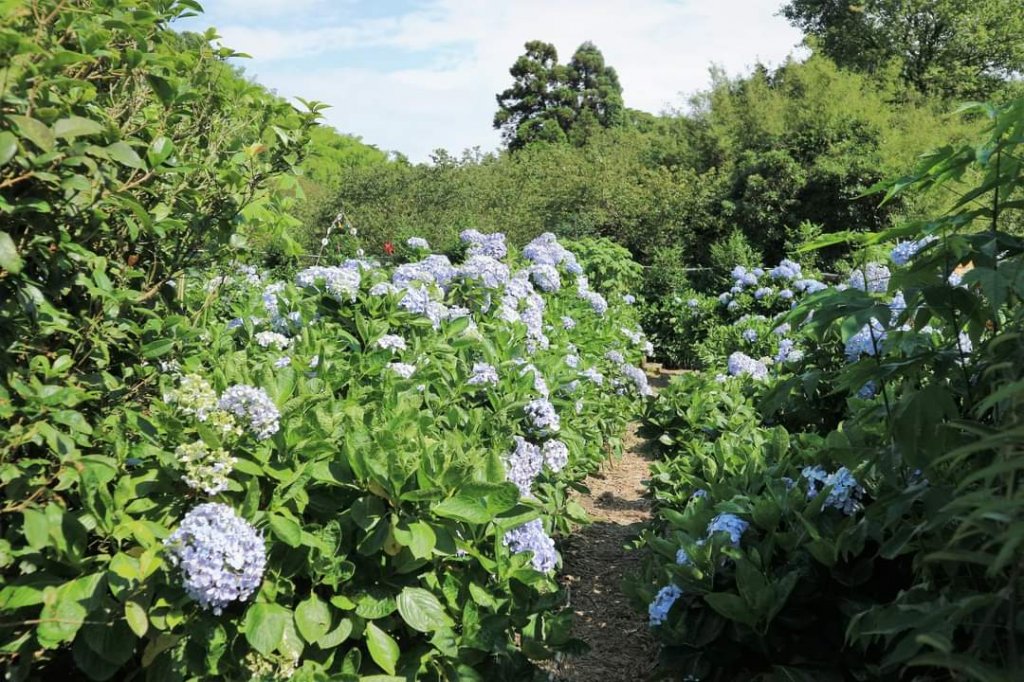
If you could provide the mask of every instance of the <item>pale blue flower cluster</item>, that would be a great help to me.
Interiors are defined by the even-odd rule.
[[[793,280],[798,279],[802,276],[802,269],[800,264],[788,259],[783,259],[777,266],[769,271],[769,276],[773,279]]]
[[[399,289],[406,289],[418,283],[423,284],[435,284],[443,289],[447,287],[451,281],[458,273],[447,257],[442,255],[430,255],[417,262],[405,263],[397,267],[392,274],[391,283]]]
[[[833,507],[848,516],[859,510],[862,506],[860,501],[866,490],[859,484],[848,468],[842,467],[830,475],[820,464],[812,467],[805,467],[800,474],[808,481],[807,498],[811,499],[817,496],[821,489],[832,487],[823,503],[822,509]]]
[[[550,401],[545,398],[539,398],[529,402],[524,408],[528,423],[532,429],[539,431],[558,432],[560,429],[560,419],[554,407]]]
[[[507,254],[507,247],[505,243],[505,237],[504,233],[483,234],[474,229],[466,229],[460,235],[460,240],[468,246],[466,252],[468,256],[483,255],[502,260]]]
[[[530,495],[533,482],[543,467],[544,459],[540,447],[529,442],[520,436],[514,436],[515,446],[512,452],[507,454],[504,458],[506,473],[506,479],[516,485],[521,495],[525,497]]]
[[[577,277],[577,292],[579,297],[587,302],[595,313],[602,316],[608,311],[608,304],[605,298],[599,293],[590,290],[588,280],[583,276]]]
[[[278,333],[270,331],[263,331],[255,334],[254,339],[261,347],[265,348],[272,347],[278,350],[283,350],[291,345],[292,339]]]
[[[802,279],[795,281],[792,285],[793,289],[798,292],[804,293],[809,295],[828,288],[827,285],[817,280],[811,279]]]
[[[587,368],[580,373],[580,376],[585,378],[596,385],[602,385],[604,381],[604,376],[594,368]]]
[[[908,263],[925,247],[938,239],[934,236],[930,235],[918,240],[898,243],[891,251],[890,256],[893,263],[898,266],[902,266]]]
[[[752,343],[756,341],[758,337],[758,334],[756,330],[751,328],[748,328],[742,332],[742,337],[746,342]]]
[[[576,322],[572,317],[568,316],[562,316],[561,320],[563,328],[566,330],[573,330],[576,326]]]
[[[507,284],[510,278],[510,272],[508,266],[495,258],[484,255],[473,255],[457,267],[457,274],[463,278],[477,282],[485,288],[491,290],[496,290]]]
[[[877,384],[872,380],[868,380],[856,393],[856,397],[863,399],[872,399],[877,393]]]
[[[529,268],[530,276],[535,285],[545,292],[553,292],[558,291],[561,287],[561,282],[559,272],[554,266],[545,264],[535,264]]]
[[[784,323],[773,329],[773,334],[780,336],[786,336],[790,332],[792,328],[790,323]]]
[[[687,306],[692,309],[695,309],[699,307],[699,303],[698,299],[694,298],[690,298],[687,302]]]
[[[427,287],[411,287],[405,290],[405,294],[399,302],[399,307],[409,312],[423,316],[430,320],[435,329],[439,328],[441,321],[448,318],[448,309],[444,304],[434,299]]]
[[[623,302],[629,305],[634,305],[636,301],[636,297],[630,293],[622,295]]]
[[[409,379],[417,369],[415,365],[401,362],[392,362],[387,366],[390,370],[403,379]]]
[[[579,367],[580,361],[579,356],[575,355],[567,355],[565,358],[565,362],[567,366],[574,369]]]
[[[849,276],[847,283],[849,287],[872,293],[883,293],[887,291],[891,274],[887,267],[878,263],[871,262],[860,268],[854,269]]]
[[[649,606],[649,623],[651,627],[657,626],[663,624],[667,618],[668,613],[674,604],[683,594],[681,588],[674,584],[670,584],[663,587],[657,594]]]
[[[410,237],[406,242],[407,246],[414,249],[429,250],[430,246],[427,240],[421,237]]]
[[[202,607],[218,615],[233,602],[247,600],[260,585],[266,564],[266,551],[262,536],[229,506],[217,503],[205,503],[194,508],[186,514],[179,527],[164,542],[171,564],[180,568],[185,590]]]
[[[716,516],[709,524],[707,528],[707,532],[709,539],[714,533],[723,532],[728,533],[730,539],[730,543],[735,547],[739,547],[742,534],[749,528],[749,523],[734,514],[727,513],[723,513]]]
[[[768,371],[763,362],[754,359],[741,352],[737,351],[730,355],[727,363],[729,375],[734,376],[748,376],[759,380],[767,377]]]
[[[550,391],[543,375],[537,367],[531,363],[524,363],[520,372],[520,376],[524,376],[528,373],[533,373],[533,386],[535,391],[546,398],[550,395]]]
[[[780,290],[778,295],[779,299],[787,301],[792,300],[795,295],[791,289],[785,288]]]
[[[221,396],[218,402],[218,408],[241,420],[246,420],[250,428],[259,440],[265,440],[269,438],[279,430],[280,413],[277,408],[264,389],[242,384],[231,386]]]
[[[614,350],[610,350],[605,353],[604,358],[616,364],[620,365],[625,363],[625,359],[623,355],[620,351]]]
[[[556,237],[553,233],[547,232],[534,239],[523,248],[523,256],[535,264],[553,266],[563,265],[569,273],[577,275],[582,274],[582,269],[573,253],[569,251],[559,244]]]
[[[394,351],[407,349],[407,344],[404,338],[398,335],[388,334],[379,338],[376,343],[377,347],[382,349]]]
[[[282,356],[274,361],[272,364],[273,368],[280,369],[289,366],[291,362],[291,358],[288,356]]]
[[[796,363],[803,359],[804,356],[803,351],[795,348],[795,342],[787,337],[780,340],[778,352],[775,357],[775,361],[780,364],[785,363]]]
[[[537,518],[505,533],[503,541],[512,553],[532,552],[532,564],[535,570],[545,573],[556,567],[558,556],[553,541],[544,530],[542,522]]]
[[[853,362],[859,359],[862,355],[875,356],[886,337],[886,331],[883,325],[876,319],[872,318],[870,324],[866,324],[846,341],[845,348],[845,355],[848,362]]]
[[[361,282],[361,276],[359,267],[314,266],[297,272],[295,282],[299,287],[320,289],[321,283],[324,291],[339,302],[356,300]]]
[[[553,439],[545,441],[542,447],[542,454],[544,462],[550,470],[556,473],[560,471],[568,464],[569,456],[569,451],[567,446],[563,441]]]
[[[485,362],[475,362],[472,369],[472,374],[466,384],[473,385],[492,384],[496,385],[499,379],[495,367]]]
[[[754,298],[757,300],[762,300],[767,297],[771,295],[774,291],[771,287],[761,287],[754,292]]]
[[[642,396],[649,396],[654,394],[650,387],[646,373],[641,368],[627,364],[622,364],[620,368],[621,373],[632,382],[634,388],[637,393]]]

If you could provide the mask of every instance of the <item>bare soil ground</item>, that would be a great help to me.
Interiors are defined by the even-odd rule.
[[[576,499],[586,510],[593,521],[568,537],[561,548],[564,566],[560,579],[569,592],[569,603],[574,613],[573,635],[589,644],[591,650],[582,656],[568,657],[545,666],[552,680],[563,682],[607,682],[644,680],[654,671],[659,646],[649,631],[646,616],[633,608],[620,588],[626,577],[639,572],[642,557],[638,552],[626,550],[626,545],[636,537],[650,516],[649,502],[643,497],[645,490],[643,482],[649,475],[644,440],[637,436],[635,423],[626,434],[625,452],[621,459],[608,462],[602,470],[585,481],[590,493],[577,495]],[[650,379],[655,389],[665,385],[671,376],[666,372]]]

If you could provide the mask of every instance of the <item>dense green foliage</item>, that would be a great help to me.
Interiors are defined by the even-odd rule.
[[[1024,15],[1017,0],[868,0],[855,4],[841,0],[791,0],[781,11],[795,25],[802,29],[815,45],[840,65],[868,72],[896,69],[906,83],[922,92],[930,92],[952,97],[983,98],[991,96],[1011,76],[1024,74]]]
[[[704,358],[712,370],[679,378],[649,411],[648,427],[660,444],[663,459],[652,466],[651,490],[658,504],[657,518],[644,540],[652,551],[649,575],[634,586],[645,605],[663,588],[649,612],[665,645],[663,661],[668,671],[713,680],[789,679],[1016,680],[1022,671],[1020,451],[1021,351],[1024,241],[1005,230],[1019,218],[1024,187],[1020,150],[1024,140],[1024,100],[1001,108],[975,107],[988,121],[987,137],[974,144],[948,147],[926,157],[913,173],[887,186],[888,196],[953,187],[957,178],[976,178],[948,212],[931,219],[903,223],[886,231],[821,238],[813,247],[848,238],[861,246],[847,286],[820,287],[786,312],[760,324],[750,315],[771,296],[749,296],[748,289],[776,287],[795,277],[777,270],[757,277],[736,269],[737,288],[713,302],[744,316],[726,324],[756,330],[757,336],[728,334],[715,355]],[[867,262],[894,240],[893,273]]]
[[[860,194],[883,178],[902,172],[922,152],[968,133],[973,123],[947,114],[939,101],[912,97],[906,102],[895,102],[895,84],[839,69],[823,57],[813,57],[805,63],[789,63],[772,72],[761,69],[744,78],[717,77],[713,88],[698,99],[694,111],[663,117],[634,116],[627,126],[596,130],[584,145],[533,143],[511,153],[436,157],[433,164],[390,163],[350,168],[342,172],[336,196],[324,203],[318,222],[321,230],[342,208],[366,238],[368,250],[376,253],[382,243],[420,233],[439,247],[453,244],[459,229],[503,229],[515,243],[523,243],[544,230],[567,236],[604,235],[628,247],[640,262],[660,265],[657,278],[678,278],[669,270],[710,264],[714,245],[725,241],[738,228],[766,259],[776,260],[814,230],[876,229],[890,225],[895,215],[917,214],[942,204],[944,197],[900,198],[883,207]],[[823,254],[826,261],[841,256],[845,251],[837,247]],[[664,286],[652,281],[652,297]],[[307,236],[308,244],[318,240],[320,232]]]
[[[549,43],[530,41],[525,44],[526,52],[518,58],[510,70],[515,83],[497,96],[499,108],[494,117],[493,126],[500,131],[509,150],[517,150],[532,142],[570,142],[583,145],[597,129],[619,126],[626,120],[620,85],[615,69],[605,64],[602,53],[592,42],[584,42],[576,51],[567,65],[558,64],[557,49]]]

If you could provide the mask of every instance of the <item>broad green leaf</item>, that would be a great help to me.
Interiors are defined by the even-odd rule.
[[[392,637],[373,622],[367,622],[365,633],[368,649],[371,657],[387,674],[394,675],[397,662],[400,655],[400,651],[397,643]]]
[[[174,145],[169,139],[163,136],[158,136],[151,142],[147,151],[147,159],[151,167],[158,166],[168,159],[174,151]]]
[[[286,544],[292,547],[296,547],[300,546],[302,539],[302,533],[301,528],[298,523],[293,520],[279,514],[271,514],[269,518],[269,522],[271,529],[278,538]]]
[[[128,167],[136,169],[145,169],[145,165],[142,159],[134,149],[124,141],[119,141],[107,146],[106,150],[112,159]]]
[[[740,596],[729,593],[712,593],[704,595],[704,600],[716,611],[727,618],[731,620],[753,626],[756,622],[756,617],[747,604]]]
[[[19,115],[10,115],[7,119],[16,126],[21,135],[33,143],[40,149],[45,152],[52,151],[55,143],[55,137],[53,132],[49,126],[38,120],[27,116]]]
[[[11,131],[4,131],[0,133],[0,166],[6,165],[15,155],[18,151],[17,138]]]
[[[8,271],[12,274],[18,274],[22,268],[22,260],[17,250],[15,243],[8,233],[4,231],[0,231],[0,267]]]
[[[45,514],[37,510],[31,509],[27,509],[23,511],[23,531],[30,547],[37,550],[43,549],[49,543],[49,522]]]
[[[423,632],[429,632],[440,629],[452,627],[454,623],[436,596],[424,589],[416,587],[405,587],[397,598],[398,611],[407,624],[414,629]]]
[[[484,524],[492,520],[493,515],[488,509],[487,503],[483,499],[457,496],[442,501],[433,507],[434,513],[442,517],[477,524]]]
[[[174,347],[174,339],[159,339],[148,343],[142,346],[142,355],[146,358],[155,358],[166,354],[172,351]]]
[[[145,609],[137,601],[126,601],[124,607],[126,621],[133,632],[140,638],[146,635],[149,625],[148,617]]]
[[[299,632],[308,643],[316,643],[330,630],[331,616],[329,606],[314,593],[309,598],[299,604],[295,610],[295,622]]]
[[[251,605],[246,613],[244,621],[245,636],[250,645],[263,655],[270,655],[281,644],[287,622],[292,620],[292,613],[278,604],[258,603]]]
[[[53,126],[54,135],[58,138],[69,139],[76,137],[98,134],[104,131],[104,126],[93,120],[78,116],[70,116],[56,121]]]

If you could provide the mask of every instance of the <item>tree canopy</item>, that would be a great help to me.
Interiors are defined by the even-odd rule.
[[[600,50],[591,42],[585,42],[576,50],[568,64],[559,64],[557,50],[552,44],[539,41],[525,43],[525,53],[519,57],[509,70],[514,80],[511,86],[497,95],[498,108],[493,121],[494,127],[501,130],[504,142],[510,150],[519,149],[534,141],[584,143],[596,128],[608,128],[622,125],[625,120],[621,86],[614,68],[607,65]]]
[[[814,45],[842,67],[873,72],[895,65],[906,82],[920,91],[951,97],[986,97],[1008,78],[1024,72],[1024,17],[1019,0],[867,0],[853,4],[845,0],[791,0],[782,8],[782,14],[795,26],[803,30]]]

